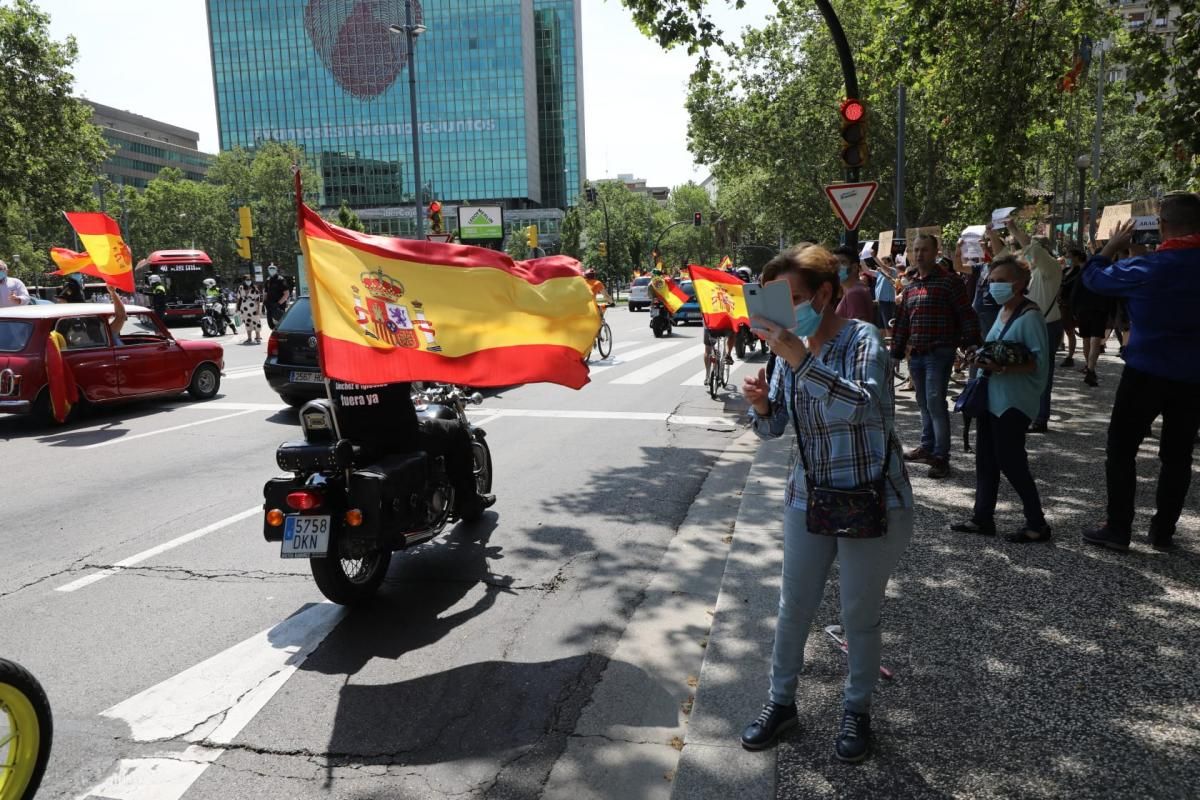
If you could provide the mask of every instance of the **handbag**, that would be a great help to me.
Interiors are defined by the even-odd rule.
[[[860,539],[884,537],[888,530],[886,493],[887,474],[890,468],[894,436],[889,430],[888,437],[880,479],[851,489],[815,486],[802,443],[798,443],[799,454],[804,465],[807,493],[806,527],[811,534]],[[791,406],[794,426],[799,436],[798,417],[792,401]]]
[[[988,385],[990,373],[983,370],[967,383],[955,401],[954,410],[962,413],[968,417],[979,417],[989,412]],[[1026,303],[1013,314],[1003,328],[998,339],[989,344],[1002,344],[1005,335],[1018,318],[1035,305],[1031,303]]]

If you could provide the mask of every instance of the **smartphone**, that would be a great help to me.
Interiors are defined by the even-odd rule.
[[[791,299],[791,284],[785,279],[779,279],[763,285],[756,283],[747,283],[743,288],[748,313],[752,321],[752,329],[762,331],[762,328],[754,326],[753,319],[758,316],[786,329],[792,328],[795,324],[795,314]]]

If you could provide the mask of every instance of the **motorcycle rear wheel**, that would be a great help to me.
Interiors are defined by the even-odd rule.
[[[338,551],[333,555],[322,558],[313,558],[309,560],[312,575],[321,593],[329,600],[340,605],[350,606],[363,603],[373,598],[386,575],[390,563],[391,553],[383,550],[371,550],[360,557],[346,558],[341,552],[341,538],[336,536],[331,544]]]
[[[53,732],[53,722],[49,702],[40,684],[28,671],[12,662],[0,658],[0,800],[24,800],[34,797],[42,779],[50,754]]]

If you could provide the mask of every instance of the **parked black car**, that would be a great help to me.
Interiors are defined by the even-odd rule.
[[[318,360],[317,340],[308,296],[302,296],[296,300],[285,313],[278,326],[269,336],[264,371],[269,384],[287,404],[298,407],[310,400],[327,396]]]

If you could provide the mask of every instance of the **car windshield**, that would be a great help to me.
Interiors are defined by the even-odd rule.
[[[289,309],[280,322],[277,329],[281,332],[288,333],[314,333],[314,325],[311,312],[310,301],[308,297],[300,297]]]
[[[18,352],[24,349],[30,338],[33,328],[33,324],[29,322],[12,320],[0,320],[0,352]]]
[[[647,277],[639,277],[633,281],[633,286],[638,287],[646,286],[650,283],[651,279]]]

